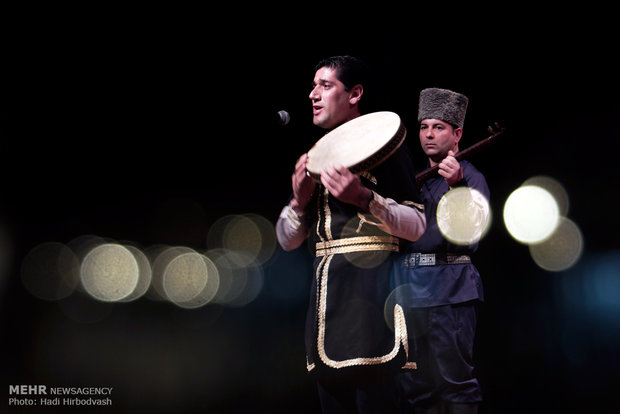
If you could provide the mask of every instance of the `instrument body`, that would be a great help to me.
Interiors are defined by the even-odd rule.
[[[498,124],[496,124],[496,130],[489,126],[489,131],[493,134],[464,150],[458,152],[454,157],[459,161],[469,158],[487,147],[491,144],[495,142],[495,140],[505,132],[505,128],[500,128]],[[421,188],[425,181],[436,174],[439,168],[438,164],[426,169],[417,174],[415,178],[418,188]]]
[[[406,129],[400,118],[396,113],[387,111],[379,111],[360,116],[330,131],[315,143],[308,153],[308,160],[306,166],[308,174],[318,181],[322,169],[334,165],[343,165],[355,174],[372,169],[383,162],[401,146],[406,136]]]

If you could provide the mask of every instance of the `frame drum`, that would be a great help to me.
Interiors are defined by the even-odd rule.
[[[342,165],[348,168],[352,173],[356,174],[373,168],[380,164],[391,155],[404,141],[406,134],[406,129],[397,113],[386,111],[381,111],[360,116],[337,127],[319,139],[309,151],[306,167],[308,172],[314,179],[319,180],[321,170],[329,166]]]

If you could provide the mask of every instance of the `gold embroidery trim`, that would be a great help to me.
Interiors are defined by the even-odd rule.
[[[363,171],[359,173],[360,176],[365,178],[371,182],[372,184],[377,185],[377,181],[376,177],[375,177],[367,171]]]
[[[331,211],[329,207],[328,196],[329,192],[325,187],[324,194],[324,209],[325,221],[324,226],[325,234],[328,240],[332,240],[333,238],[331,231]]]
[[[410,201],[403,201],[401,204],[414,207],[423,212],[425,211],[425,207],[423,204],[417,203]]]
[[[393,251],[397,252],[399,249],[399,243],[397,238],[390,236],[361,236],[342,239],[330,240],[316,243],[316,257],[354,252],[369,251]]]
[[[328,357],[325,348],[326,322],[327,294],[327,289],[330,263],[334,256],[328,254],[321,263],[323,266],[317,267],[317,277],[320,273],[321,282],[319,286],[321,291],[318,297],[318,332],[317,345],[319,357],[326,366],[338,369],[348,367],[362,365],[375,365],[388,362],[396,357],[402,344],[408,359],[408,341],[406,324],[403,310],[401,306],[397,304],[394,308],[394,346],[392,350],[385,355],[377,357],[360,357],[339,361],[333,360]],[[307,365],[307,369],[310,370],[314,368],[314,364]],[[384,238],[387,236],[368,236],[368,238],[375,237]],[[342,242],[342,240],[335,240],[331,242]],[[404,366],[411,365],[416,363],[409,363]]]
[[[343,362],[345,362],[351,365],[360,365],[355,362],[362,362],[359,364],[366,365],[371,365],[373,361],[376,363],[386,362],[395,357],[398,351],[400,344],[402,344],[408,360],[409,352],[408,337],[404,313],[400,305],[395,305],[394,312],[395,340],[395,345],[396,353],[394,353],[394,349],[388,354],[389,358],[384,357],[368,358],[357,358]],[[407,361],[401,369],[417,369],[417,363],[412,361]],[[316,363],[310,363],[307,357],[306,360],[306,366],[308,373],[316,367]],[[324,345],[324,331],[323,335],[319,334],[319,339]],[[321,347],[323,350],[323,355],[327,358],[323,347]],[[366,363],[364,364],[364,361],[371,361]],[[325,362],[322,356],[321,359]]]
[[[297,229],[301,226],[301,220],[299,215],[289,206],[287,211],[287,215],[294,228]]]
[[[316,233],[318,237],[322,240],[324,240],[323,236],[321,234],[320,227],[321,229],[322,213],[321,199],[320,195],[318,196],[317,197],[317,209],[318,215],[316,227]]]
[[[374,251],[391,251],[398,252],[399,249],[398,246],[393,245],[381,244],[367,244],[369,245],[355,246],[343,246],[341,247],[324,249],[316,252],[316,257],[339,254],[351,253],[351,252]]]
[[[318,350],[319,356],[325,365],[334,368],[339,369],[347,367],[363,365],[374,365],[386,363],[395,358],[398,354],[401,344],[403,347],[408,357],[408,343],[406,326],[404,322],[404,313],[400,305],[395,305],[394,310],[394,346],[390,352],[382,356],[376,357],[360,357],[339,361],[331,360],[327,355],[324,347],[325,333],[325,318],[326,298],[327,294],[325,289],[327,276],[323,280],[324,287],[321,294],[321,310],[319,322],[318,345]],[[415,363],[407,363],[403,368],[408,366],[410,367],[415,366]]]
[[[379,227],[384,223],[372,221],[371,218],[376,216],[370,215],[365,215],[361,213],[357,213],[359,219],[361,223]]]

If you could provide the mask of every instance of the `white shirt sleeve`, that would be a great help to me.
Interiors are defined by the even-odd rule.
[[[379,227],[388,234],[411,241],[416,241],[424,232],[426,228],[426,222],[423,205],[413,203],[409,205],[399,204],[392,199],[383,197],[374,192],[369,205],[369,213],[380,221]],[[308,235],[307,229],[300,216],[287,204],[282,210],[276,224],[276,237],[283,250],[290,251],[302,245]]]
[[[411,205],[398,204],[395,200],[388,198],[384,198],[373,191],[373,197],[370,202],[369,207],[369,212],[380,221],[382,230],[394,236],[411,241],[415,241],[421,237],[426,228],[426,221],[424,211],[424,206],[416,203],[410,203]]]
[[[298,214],[288,205],[286,205],[281,212],[276,224],[276,235],[279,243],[283,250],[290,251],[300,246],[304,241],[308,235],[306,227]]]

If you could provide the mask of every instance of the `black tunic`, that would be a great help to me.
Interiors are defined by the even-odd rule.
[[[314,264],[314,278],[311,290],[306,329],[306,343],[308,370],[324,373],[358,370],[362,367],[382,370],[402,367],[406,363],[407,343],[407,334],[403,316],[399,306],[386,309],[385,305],[390,293],[390,272],[401,241],[378,228],[377,219],[368,214],[363,214],[353,205],[342,203],[326,191],[323,186],[318,186],[310,211],[306,212],[306,224],[310,230],[310,246],[316,253]],[[402,204],[408,202],[419,202],[412,160],[407,147],[403,145],[391,156],[379,166],[361,175],[365,185],[383,197],[392,199]]]

